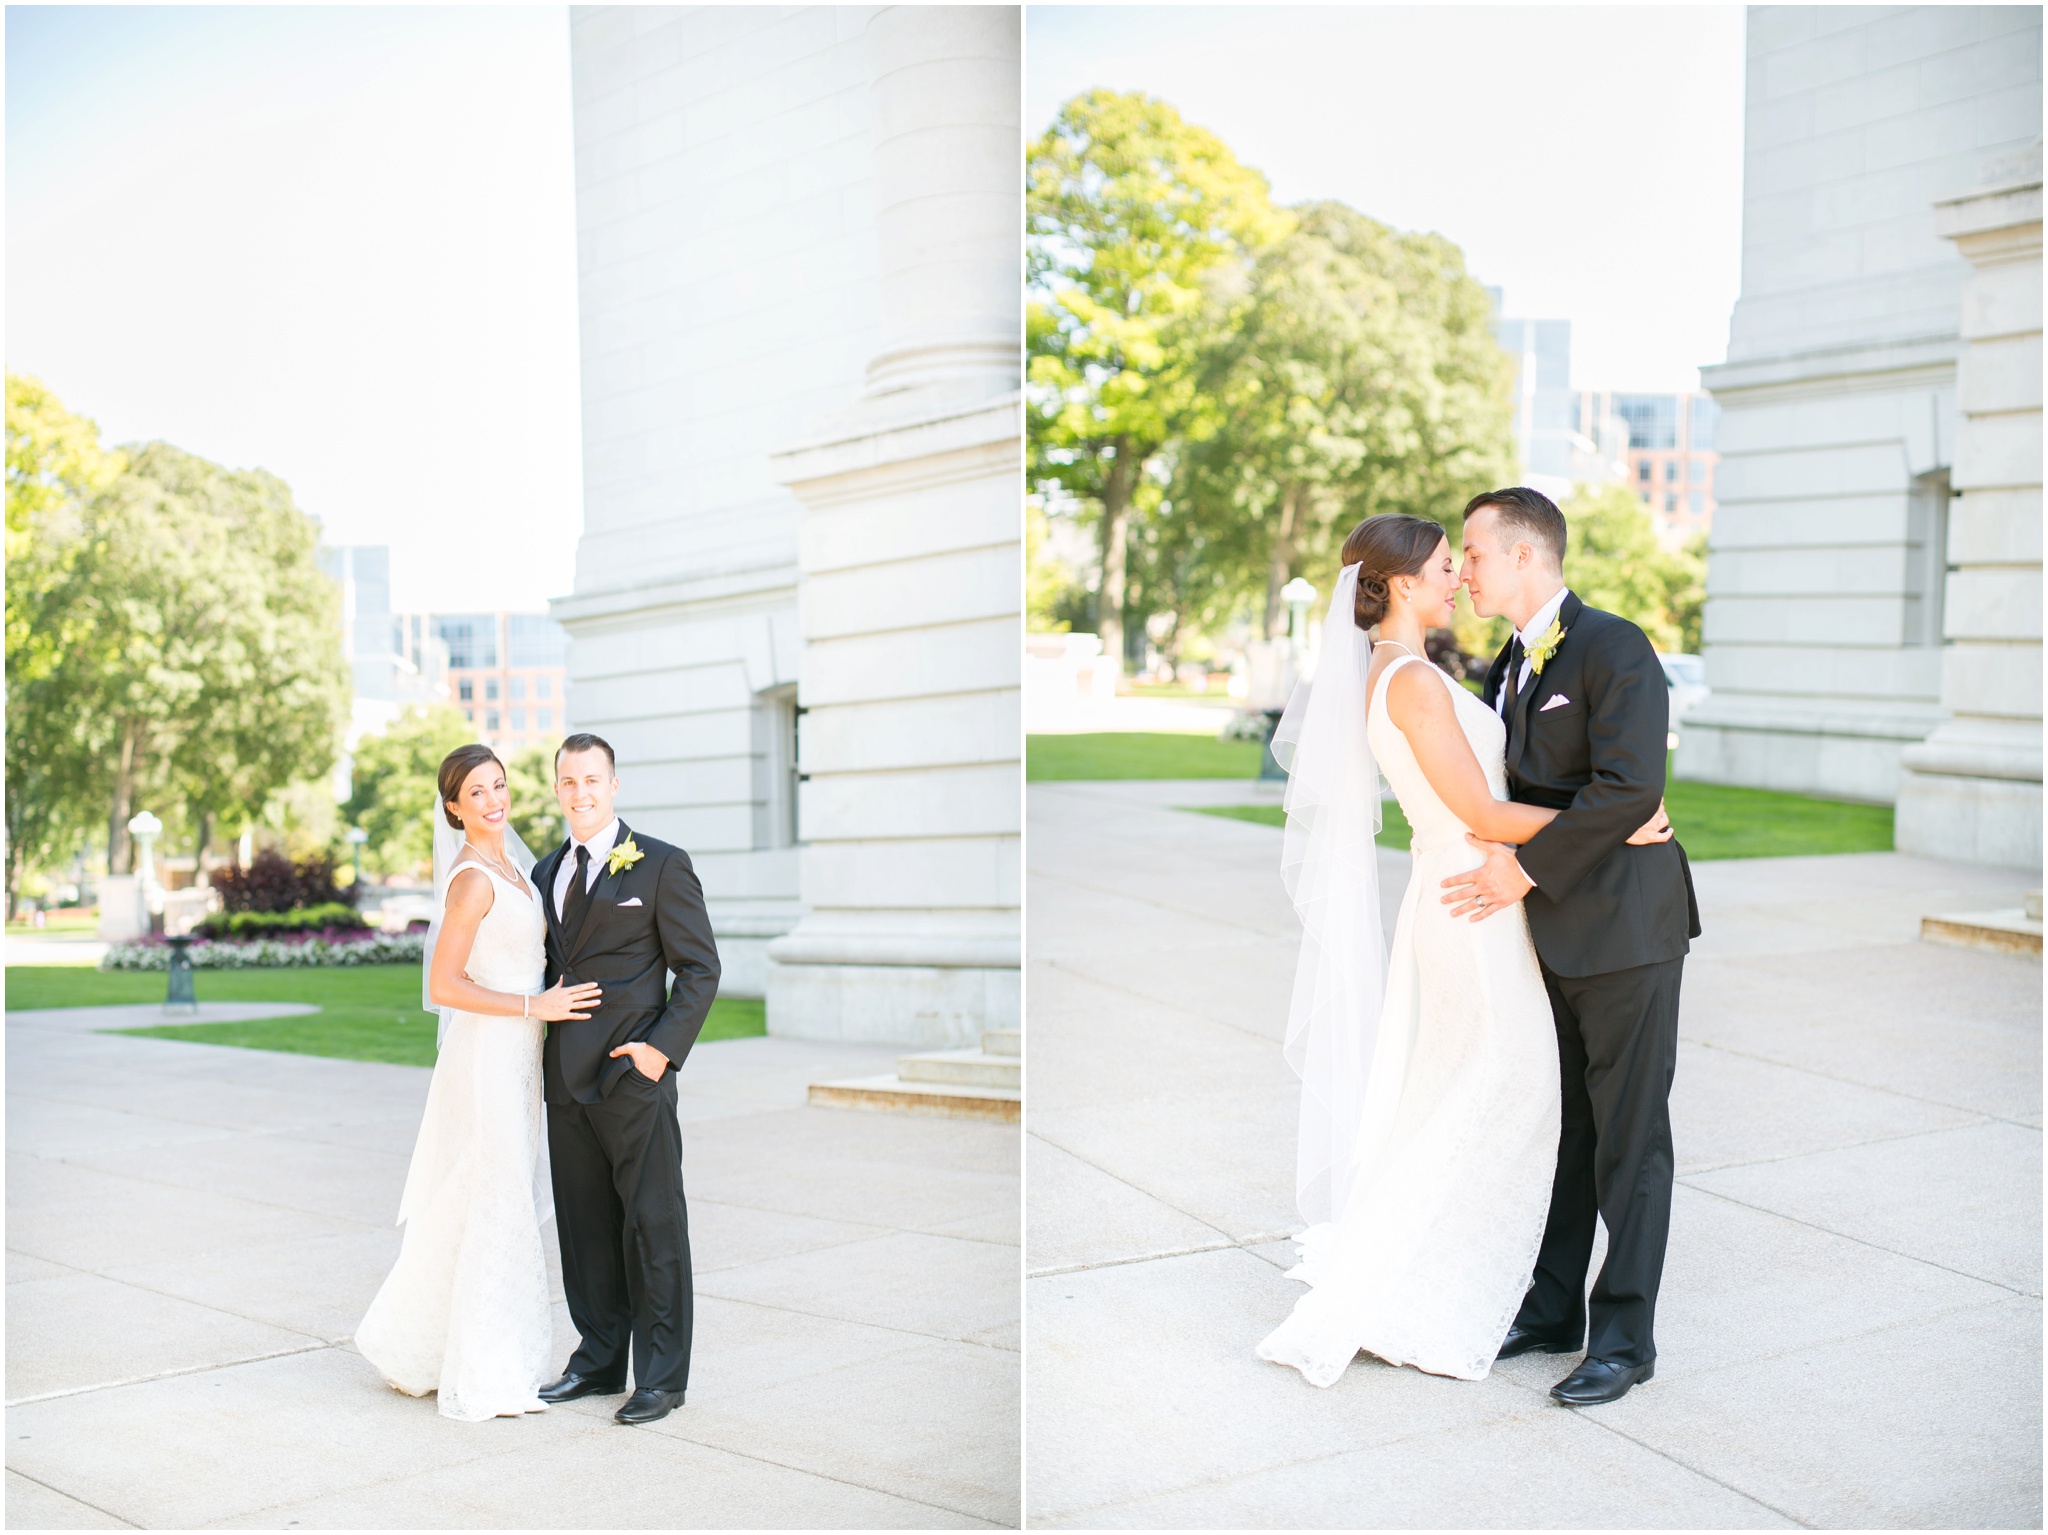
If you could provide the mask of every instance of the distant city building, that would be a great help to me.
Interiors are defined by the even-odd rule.
[[[1661,531],[1676,542],[1711,528],[1715,499],[1717,407],[1711,395],[1703,393],[1629,393],[1588,391],[1577,395],[1576,417],[1581,433],[1589,432],[1599,423],[1618,418],[1626,431],[1625,470],[1627,481],[1656,518]]]
[[[1576,483],[1618,483],[1628,472],[1625,460],[1626,427],[1616,418],[1584,410],[1586,401],[1598,397],[1575,395],[1571,385],[1571,341],[1569,320],[1515,318],[1502,314],[1502,289],[1488,288],[1494,303],[1493,334],[1515,365],[1513,431],[1520,460],[1520,481],[1561,501]]]
[[[351,665],[353,686],[350,720],[331,784],[338,800],[349,795],[353,752],[364,734],[380,733],[408,706],[431,704],[447,697],[445,651],[434,641],[408,643],[407,620],[391,612],[389,546],[321,546],[315,551],[319,567],[340,585],[344,652]]]
[[[1896,803],[1897,847],[1940,857],[2039,869],[2042,837],[2041,10],[2037,5],[1861,7],[1754,6],[1748,11],[1742,288],[1730,325],[1727,360],[1702,372],[1720,407],[1718,493],[1707,584],[1704,655],[1712,696],[1687,715],[1677,755],[1679,776]]]
[[[561,625],[541,613],[493,613],[406,615],[401,619],[405,639],[414,646],[438,646],[446,655],[447,699],[477,726],[479,738],[506,753],[537,745],[553,747],[567,731],[566,702],[568,635]]]

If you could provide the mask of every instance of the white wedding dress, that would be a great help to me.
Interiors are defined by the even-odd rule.
[[[440,1415],[465,1421],[546,1410],[536,1392],[551,1375],[553,1332],[542,1227],[551,1214],[541,1081],[542,1022],[450,1010],[400,1208],[402,1251],[356,1332],[356,1347],[396,1389],[415,1397],[438,1391]],[[543,983],[545,918],[537,896],[472,858],[450,868],[477,867],[494,883],[494,901],[479,928],[465,969],[477,985],[503,992],[537,994]]]
[[[1359,1350],[1436,1374],[1471,1380],[1485,1378],[1530,1282],[1549,1204],[1559,1137],[1558,1056],[1551,1011],[1521,905],[1475,923],[1442,904],[1440,881],[1481,862],[1464,825],[1429,787],[1406,737],[1383,710],[1387,680],[1402,665],[1423,665],[1449,689],[1457,719],[1497,799],[1507,799],[1504,722],[1478,699],[1427,662],[1403,656],[1385,669],[1370,690],[1364,734],[1412,829],[1412,866],[1388,957],[1385,991],[1354,1151],[1355,1174],[1333,1218],[1304,1232],[1295,1277],[1312,1285],[1287,1320],[1258,1346],[1259,1357],[1296,1368],[1315,1386],[1333,1385]],[[1358,794],[1376,794],[1377,783],[1359,783]],[[1359,933],[1356,942],[1377,944],[1378,934]]]

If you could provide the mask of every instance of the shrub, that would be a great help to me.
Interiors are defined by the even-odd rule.
[[[249,941],[261,938],[313,933],[350,933],[367,931],[370,925],[356,910],[338,901],[282,912],[255,910],[226,911],[209,915],[194,926],[193,936],[205,940]]]
[[[290,913],[301,909],[335,905],[352,905],[358,893],[357,887],[336,887],[334,859],[326,853],[316,853],[295,862],[275,850],[267,849],[257,854],[246,871],[237,864],[216,872],[211,882],[220,893],[224,912]]]

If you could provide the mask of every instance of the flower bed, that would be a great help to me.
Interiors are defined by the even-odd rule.
[[[332,931],[300,937],[270,938],[242,942],[194,940],[187,951],[194,969],[291,968],[419,963],[423,957],[424,934],[361,934]],[[98,968],[105,970],[167,970],[173,950],[166,940],[154,938],[138,942],[110,945]]]

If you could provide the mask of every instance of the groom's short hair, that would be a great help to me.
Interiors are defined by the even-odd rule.
[[[561,755],[565,753],[600,750],[605,754],[612,773],[616,777],[616,760],[612,747],[602,738],[592,733],[576,733],[565,738],[557,750],[554,760],[555,769],[559,773]]]
[[[1468,521],[1478,510],[1491,507],[1501,528],[1547,551],[1561,569],[1567,546],[1567,524],[1563,515],[1552,501],[1540,492],[1527,487],[1511,487],[1483,493],[1473,498],[1465,507],[1464,516]]]

